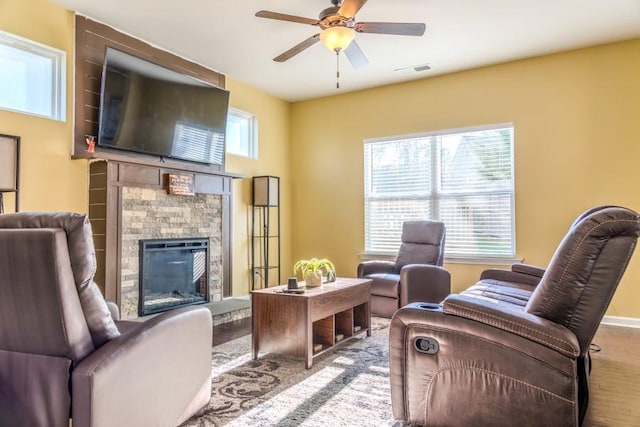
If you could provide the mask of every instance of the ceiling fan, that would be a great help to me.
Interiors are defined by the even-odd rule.
[[[368,65],[368,60],[354,39],[356,33],[371,33],[395,35],[422,36],[426,27],[424,23],[359,22],[355,22],[355,15],[368,0],[331,0],[332,6],[321,11],[318,19],[314,19],[262,10],[254,15],[258,17],[307,24],[319,27],[323,31],[312,36],[274,58],[275,62],[284,62],[313,45],[320,40],[332,51],[338,53],[343,51],[354,68],[358,68]]]

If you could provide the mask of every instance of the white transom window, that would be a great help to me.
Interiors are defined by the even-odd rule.
[[[66,85],[66,52],[17,36],[0,30],[0,108],[49,118],[61,121],[65,121]]]
[[[258,159],[258,126],[257,117],[250,113],[234,108],[230,108],[228,113],[226,133],[226,149],[227,153],[254,159]]]

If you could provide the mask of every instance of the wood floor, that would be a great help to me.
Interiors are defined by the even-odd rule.
[[[233,321],[219,325],[214,326],[213,331],[213,347],[251,333],[251,317]]]
[[[606,325],[601,325],[592,343],[599,347],[600,351],[592,352],[592,369],[590,379],[590,403],[583,427],[640,427],[640,329]],[[251,320],[250,318],[232,322],[214,327],[214,346],[251,333]]]
[[[589,408],[583,427],[640,427],[640,329],[606,325],[601,325],[592,342],[602,349],[597,352],[592,352],[592,369],[589,382],[590,396]]]

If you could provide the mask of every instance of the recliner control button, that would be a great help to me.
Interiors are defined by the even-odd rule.
[[[433,338],[427,337],[417,337],[414,341],[414,346],[416,350],[422,353],[429,354],[436,354],[439,350],[439,344],[437,340]]]

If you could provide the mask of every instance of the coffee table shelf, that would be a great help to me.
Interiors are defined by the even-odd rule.
[[[370,307],[370,280],[339,278],[334,282],[326,284],[321,287],[309,289],[303,294],[289,294],[281,293],[285,286],[256,290],[252,292],[252,352],[254,360],[258,358],[260,351],[280,353],[304,358],[307,370],[311,367],[314,358],[359,335],[366,334],[371,336]],[[336,340],[340,335],[342,339]]]
[[[331,349],[336,345],[340,344],[352,338],[365,333],[370,332],[369,322],[366,321],[367,302],[340,312],[314,322],[312,327],[313,333],[313,352],[314,356]],[[320,349],[316,350],[317,345],[323,346]],[[357,325],[353,320],[357,318]],[[363,324],[368,325],[363,328]],[[355,316],[360,313],[359,317]]]

